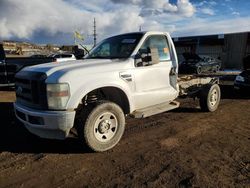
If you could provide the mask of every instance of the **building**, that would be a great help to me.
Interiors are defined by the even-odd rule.
[[[240,33],[222,34],[217,35],[199,36],[185,37],[173,38],[174,44],[175,42],[176,50],[178,55],[179,61],[183,61],[182,53],[187,52],[196,53],[200,55],[208,55],[217,58],[221,59],[222,63],[222,68],[227,69],[241,69],[243,65],[243,59],[246,55],[250,55],[250,32],[244,32]]]

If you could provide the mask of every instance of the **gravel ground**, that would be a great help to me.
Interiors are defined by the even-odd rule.
[[[228,86],[222,88],[223,94],[223,99],[217,111],[213,113],[204,113],[200,111],[197,101],[190,99],[181,99],[181,107],[176,110],[164,113],[140,120],[127,118],[126,132],[119,144],[112,150],[102,153],[94,153],[79,144],[78,139],[72,138],[61,141],[42,139],[32,135],[19,123],[15,121],[12,102],[16,96],[10,91],[0,91],[0,115],[1,119],[0,144],[0,187],[250,187],[250,94],[242,96],[233,92],[232,87]]]

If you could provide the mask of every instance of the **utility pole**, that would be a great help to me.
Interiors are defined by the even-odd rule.
[[[97,38],[96,27],[96,21],[94,17],[94,27],[93,25],[94,29],[93,32],[94,44],[94,48],[96,45]]]

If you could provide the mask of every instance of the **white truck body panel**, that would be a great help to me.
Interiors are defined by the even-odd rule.
[[[70,87],[71,96],[66,108],[69,109],[75,109],[84,96],[91,91],[98,88],[111,86],[116,87],[124,91],[129,99],[130,109],[130,113],[135,110],[162,103],[174,100],[178,95],[178,90],[174,88],[170,85],[169,75],[170,69],[174,66],[177,70],[178,64],[175,49],[169,34],[161,32],[147,32],[143,37],[131,56],[132,57],[125,60],[115,59],[93,59],[79,60],[67,62],[63,62],[59,64],[53,63],[43,64],[25,68],[25,71],[45,72],[48,76],[47,83],[68,83]],[[151,66],[141,67],[135,67],[133,57],[137,52],[147,37],[152,35],[164,35],[167,37],[170,44],[171,51],[173,52],[171,61],[165,61]],[[120,74],[130,74],[132,77],[132,82],[128,82],[121,78]]]

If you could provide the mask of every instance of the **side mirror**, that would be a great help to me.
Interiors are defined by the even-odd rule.
[[[159,63],[159,56],[158,49],[156,48],[149,48],[145,49],[140,49],[138,53],[135,56],[135,66],[139,67],[140,66],[147,66]]]

